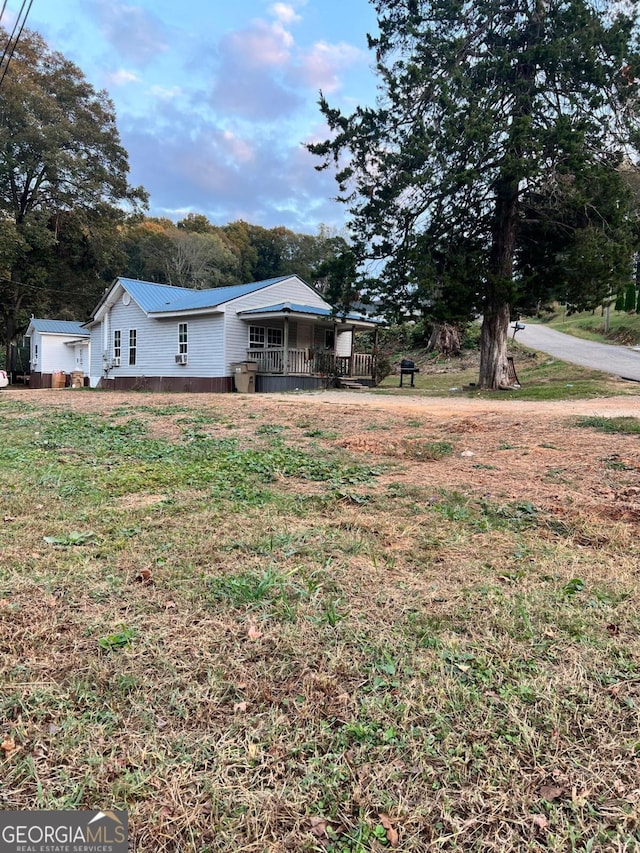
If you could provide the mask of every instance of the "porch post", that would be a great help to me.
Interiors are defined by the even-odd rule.
[[[371,377],[375,385],[376,373],[376,367],[378,352],[378,343],[379,329],[377,324],[374,329],[373,346],[373,356],[371,362],[371,371],[372,375]]]
[[[289,317],[285,313],[284,318],[284,329],[283,338],[284,350],[283,371],[284,375],[289,375]]]
[[[332,356],[333,363],[333,367],[334,375],[338,375],[338,356],[337,352],[338,334],[338,325],[337,320],[334,320],[333,334],[334,344]]]
[[[355,334],[355,329],[352,325],[351,334],[350,347],[349,368],[348,373],[351,378],[354,374],[354,356]]]

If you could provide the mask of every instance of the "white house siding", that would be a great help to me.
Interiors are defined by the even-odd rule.
[[[109,372],[109,377],[205,377],[226,375],[223,360],[223,315],[206,315],[177,318],[149,318],[133,300],[126,307],[119,299],[111,308],[102,323],[92,329],[92,355],[91,378],[104,376],[103,361],[103,344],[104,324],[108,323],[109,335],[108,358],[113,359],[114,332],[118,329],[121,333],[121,361],[119,367],[113,367]],[[179,323],[187,322],[187,350],[188,362],[185,366],[176,364],[175,355],[179,353]],[[136,365],[129,365],[129,334],[132,329],[136,329]]]
[[[57,372],[71,373],[76,370],[76,362],[73,347],[64,343],[70,340],[72,336],[33,332],[31,336],[31,348],[32,370],[39,373],[50,374]],[[36,345],[38,349],[38,359],[37,364],[33,362]]]
[[[34,330],[29,329],[28,332],[30,343],[30,366],[32,372],[42,372],[42,360],[43,354],[42,335]]]
[[[231,363],[245,360],[247,356],[248,342],[248,325],[263,326],[273,328],[283,328],[283,321],[256,317],[250,320],[237,318],[237,312],[288,302],[326,309],[331,307],[315,291],[296,278],[275,284],[234,300],[225,306],[226,350],[227,372],[231,373]],[[289,332],[289,347],[296,347],[294,321],[290,321]]]

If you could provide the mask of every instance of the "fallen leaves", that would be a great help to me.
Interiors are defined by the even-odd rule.
[[[136,581],[141,583],[148,584],[152,583],[152,573],[151,569],[147,568],[143,568],[138,574],[135,579]]]
[[[553,802],[564,794],[565,790],[563,787],[551,785],[543,785],[539,790],[540,797],[548,802]]]
[[[20,750],[20,747],[16,744],[15,739],[9,736],[10,735],[5,735],[3,742],[0,744],[0,748],[4,753],[4,758],[10,758],[12,755]]]
[[[397,848],[399,843],[399,834],[393,822],[387,813],[380,813],[378,816],[380,823],[385,830],[388,843],[391,848]]]
[[[547,829],[549,825],[549,822],[545,815],[540,814],[536,814],[531,816],[533,826],[543,831]]]
[[[248,639],[252,641],[256,641],[260,639],[263,635],[261,631],[253,624],[251,624],[248,629],[247,634]]]
[[[325,818],[311,816],[309,819],[311,833],[316,837],[322,839],[329,837],[327,830],[329,823]]]

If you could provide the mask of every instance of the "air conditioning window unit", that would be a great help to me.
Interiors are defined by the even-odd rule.
[[[187,353],[181,353],[175,355],[175,360],[176,364],[185,365],[189,362],[188,361]]]
[[[120,357],[113,357],[111,361],[111,366],[114,367],[119,367],[120,365],[120,361],[121,361]]]

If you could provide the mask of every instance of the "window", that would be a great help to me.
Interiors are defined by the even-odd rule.
[[[268,347],[279,348],[283,347],[283,334],[282,329],[268,328],[267,331],[267,343]]]
[[[120,359],[121,355],[121,350],[122,336],[120,330],[114,330],[113,337],[113,357],[119,359]]]
[[[136,363],[137,339],[137,330],[131,329],[129,332],[129,365],[134,366]]]
[[[335,346],[335,338],[333,330],[325,330],[324,336],[325,340],[324,342],[326,350],[334,350]]]
[[[265,346],[269,348],[283,348],[283,330],[278,328],[269,328],[254,326],[249,326],[249,348],[264,348]]]
[[[249,328],[249,348],[263,348],[265,345],[265,327],[251,326]]]
[[[181,355],[186,355],[188,351],[188,323],[180,323],[178,328],[179,334],[178,333],[179,343],[179,350],[178,350]]]

